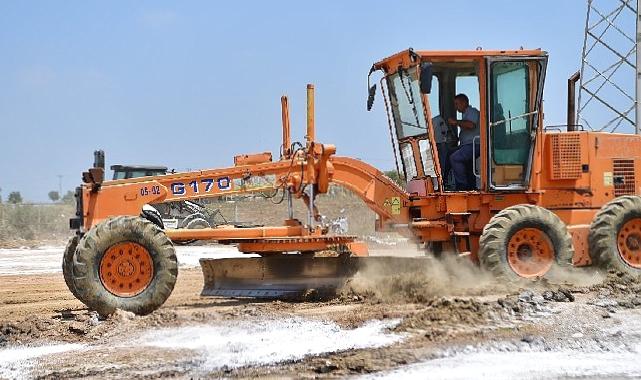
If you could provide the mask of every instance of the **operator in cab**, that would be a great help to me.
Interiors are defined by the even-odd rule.
[[[459,120],[452,118],[448,118],[448,125],[453,128],[460,127],[459,140],[459,146],[457,150],[450,155],[450,163],[455,179],[457,191],[468,191],[476,189],[476,180],[473,173],[474,159],[480,156],[479,140],[474,138],[480,136],[480,111],[470,105],[468,96],[464,94],[457,94],[454,99],[454,105],[457,111],[462,114],[462,118]],[[476,143],[475,147],[472,145]]]
[[[458,132],[456,129],[449,127],[445,118],[440,115],[433,117],[432,122],[434,134],[439,160],[441,167],[441,173],[444,185],[447,188],[450,181],[450,162],[449,158],[450,154],[456,150],[458,146]]]

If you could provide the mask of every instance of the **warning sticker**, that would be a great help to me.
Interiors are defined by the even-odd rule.
[[[613,186],[613,173],[611,172],[604,172],[604,178],[603,183],[604,181],[604,186]]]
[[[399,215],[401,212],[401,201],[400,197],[393,197],[385,199],[383,206],[389,208],[392,215]]]

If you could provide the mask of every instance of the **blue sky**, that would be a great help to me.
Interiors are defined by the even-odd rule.
[[[365,112],[367,72],[374,61],[411,46],[418,50],[443,49],[468,50],[480,46],[486,49],[542,48],[551,54],[545,96],[546,124],[565,122],[566,78],[579,68],[586,3],[582,0],[504,1],[370,1],[255,1],[233,2],[193,1],[4,1],[0,3],[0,186],[4,200],[10,191],[19,190],[30,201],[46,201],[48,191],[58,189],[58,175],[63,175],[63,190],[70,190],[80,182],[80,173],[91,165],[93,149],[104,148],[108,165],[119,163],[163,164],[179,170],[231,166],[235,154],[278,150],[280,142],[280,95],[289,95],[294,138],[303,139],[305,84],[316,84],[316,117],[318,141],[337,145],[337,154],[358,157],[384,170],[394,167],[383,103],[378,98],[373,112]]]

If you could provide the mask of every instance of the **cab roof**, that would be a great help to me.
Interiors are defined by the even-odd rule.
[[[432,51],[424,50],[416,51],[411,48],[402,51],[381,60],[373,65],[371,71],[379,70],[383,70],[387,73],[391,73],[396,71],[398,67],[408,67],[420,61],[447,61],[451,62],[462,61],[470,61],[482,58],[509,56],[547,56],[547,52],[540,49],[496,50],[482,50],[482,49],[463,51]]]

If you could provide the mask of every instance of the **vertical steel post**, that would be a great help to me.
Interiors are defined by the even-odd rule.
[[[315,140],[315,120],[314,97],[314,84],[307,84],[307,131],[306,138],[308,153],[308,159],[314,160],[311,150],[313,144]],[[308,226],[311,231],[314,227],[314,196],[315,198],[314,189],[314,181],[311,177],[307,179],[309,187],[309,211],[308,209],[309,222]],[[309,162],[308,165],[313,165],[313,162]]]
[[[314,185],[310,183],[309,190],[309,197],[308,218],[308,226],[311,231],[314,227],[314,196],[315,198],[314,189]]]
[[[315,122],[314,117],[315,119],[314,110],[314,84],[308,84],[307,87],[307,131],[306,138],[308,147],[315,139]]]
[[[282,138],[283,140],[281,153],[284,158],[289,158],[291,154],[290,150],[291,148],[291,133],[289,112],[288,99],[286,96],[282,96],[281,99],[282,125]]]
[[[567,130],[568,132],[576,130],[577,121],[576,116],[576,83],[580,78],[580,72],[577,72],[568,79],[567,100]]]

